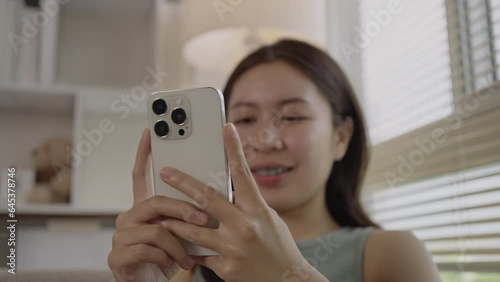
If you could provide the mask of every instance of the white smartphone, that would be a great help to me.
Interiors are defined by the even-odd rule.
[[[193,204],[202,209],[204,208],[185,194],[163,182],[160,177],[160,172],[163,167],[169,166],[179,170],[212,187],[232,203],[232,192],[231,179],[223,142],[222,128],[225,123],[225,115],[223,95],[218,89],[208,87],[192,89],[155,92],[148,99],[148,111],[151,140],[151,149],[154,190],[156,195],[161,195],[185,201]],[[202,256],[209,255],[216,255],[216,252],[181,239],[189,254]],[[219,222],[210,215],[206,227],[211,228],[218,228]]]

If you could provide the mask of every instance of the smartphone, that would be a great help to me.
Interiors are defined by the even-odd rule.
[[[154,188],[155,194],[186,201],[202,209],[203,207],[185,194],[163,182],[160,177],[160,172],[163,167],[169,166],[179,170],[212,187],[230,202],[233,203],[231,180],[228,164],[223,142],[222,128],[225,123],[224,99],[221,91],[214,88],[202,88],[156,92],[150,95],[147,102],[151,140],[151,156]],[[189,254],[202,256],[209,255],[216,255],[216,252],[180,239]],[[219,222],[210,215],[206,227],[211,228],[218,228]]]

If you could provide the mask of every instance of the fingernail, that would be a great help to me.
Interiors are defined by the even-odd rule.
[[[206,214],[202,212],[199,211],[195,213],[196,218],[201,222],[204,222],[206,218]]]
[[[167,180],[171,178],[173,174],[173,170],[170,168],[163,168],[160,173],[160,175],[163,179],[167,179]]]

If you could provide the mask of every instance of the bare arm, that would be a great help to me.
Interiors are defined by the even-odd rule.
[[[364,267],[365,281],[370,282],[389,282],[393,281],[418,282],[435,282],[440,281],[439,272],[430,255],[427,251],[423,243],[414,236],[411,232],[397,231],[385,231],[381,230],[371,233],[367,240],[365,250]]]

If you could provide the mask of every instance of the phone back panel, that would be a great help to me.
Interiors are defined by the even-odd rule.
[[[219,90],[212,88],[199,88],[195,89],[155,92],[148,98],[148,107],[149,123],[151,130],[151,144],[154,187],[156,195],[161,195],[186,201],[202,208],[197,202],[175,188],[171,187],[161,180],[160,173],[162,168],[169,166],[181,171],[214,188],[232,203],[232,194],[229,170],[225,153],[222,134],[222,127],[225,123],[224,103],[222,94]],[[185,128],[185,136],[169,139],[169,134],[164,138],[160,137],[155,133],[154,128],[157,121],[164,120],[170,125],[170,134],[174,134],[181,127],[176,127],[171,118],[172,111],[179,107],[185,109],[187,113],[186,124],[190,124],[190,128]],[[159,116],[152,111],[152,103],[158,99],[164,99],[167,103],[167,110],[164,115]],[[188,249],[189,254],[206,255],[215,253],[206,249],[183,242]],[[207,227],[218,228],[218,222],[210,216]]]

